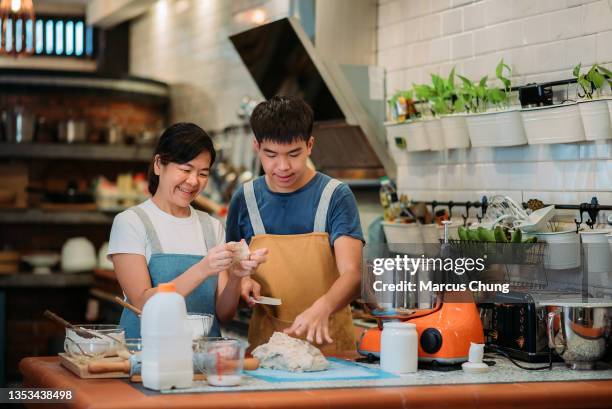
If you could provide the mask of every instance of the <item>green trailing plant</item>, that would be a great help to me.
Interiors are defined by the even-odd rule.
[[[595,64],[585,73],[581,72],[582,65],[580,63],[574,67],[573,72],[574,77],[576,77],[578,86],[579,86],[577,93],[580,98],[592,99],[594,94],[598,97],[600,97],[603,89],[607,83],[610,86],[612,86],[612,72],[604,67]]]
[[[487,86],[488,76],[483,76],[477,84],[467,78],[459,75],[458,77],[462,80],[463,85],[461,91],[466,109],[467,111],[472,113],[481,112],[485,112],[488,106],[489,98],[489,91]]]
[[[510,67],[504,63],[503,58],[498,64],[496,68],[496,78],[503,84],[503,88],[487,86],[489,76],[484,76],[476,83],[463,76],[458,75],[462,82],[462,87],[458,94],[462,96],[465,107],[468,112],[485,112],[492,103],[498,108],[505,108],[509,106],[510,96],[511,82],[509,78],[511,71]]]
[[[503,57],[496,67],[496,78],[503,84],[503,88],[499,88],[495,87],[489,90],[489,101],[499,108],[508,108],[510,99],[509,97],[511,86],[511,81],[508,77],[512,75],[511,74],[511,68],[506,64],[504,62]],[[504,71],[506,71],[508,76],[504,76]]]
[[[455,68],[453,68],[449,74],[447,80],[436,74],[431,74],[431,85],[427,84],[413,85],[414,92],[417,98],[422,101],[427,101],[434,116],[438,116],[458,112],[464,112],[466,108],[463,96],[460,92],[460,89],[455,86]]]

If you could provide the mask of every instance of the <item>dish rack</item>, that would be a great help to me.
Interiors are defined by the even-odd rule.
[[[483,259],[486,267],[482,272],[474,271],[465,273],[470,281],[485,281],[491,283],[508,283],[512,289],[545,289],[548,285],[547,271],[544,267],[544,260],[547,243],[542,242],[528,243],[502,243],[450,240],[445,243],[441,239],[441,255],[445,258],[460,259],[458,258]]]

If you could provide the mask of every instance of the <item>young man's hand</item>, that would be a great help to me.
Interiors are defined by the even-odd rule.
[[[299,337],[306,333],[306,338],[310,343],[314,343],[315,339],[317,344],[332,343],[333,341],[329,334],[329,318],[332,312],[332,308],[329,304],[325,296],[323,296],[316,301],[312,306],[296,317],[291,327],[284,330],[284,333]]]
[[[247,276],[247,277],[242,278],[241,292],[241,296],[246,303],[247,303],[249,307],[253,307],[256,303],[252,299],[260,299],[261,285],[254,280]]]
[[[254,272],[259,265],[265,262],[267,258],[267,254],[268,250],[266,248],[262,248],[254,251],[250,254],[249,258],[241,261],[237,264],[232,265],[229,269],[229,272],[235,276],[240,278],[249,276]]]

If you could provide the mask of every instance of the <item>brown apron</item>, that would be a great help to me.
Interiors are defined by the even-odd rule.
[[[252,251],[261,248],[269,249],[266,263],[259,266],[252,278],[261,285],[261,295],[282,299],[282,306],[271,306],[256,304],[250,321],[248,337],[250,349],[267,342],[275,331],[282,331],[292,325],[294,319],[328,291],[339,276],[328,235],[325,231],[327,212],[333,191],[341,183],[333,178],[324,189],[316,213],[313,233],[290,235],[278,235],[266,234],[256,203],[252,180],[244,185],[245,197],[254,233],[249,246]],[[329,330],[333,343],[325,345],[314,344],[327,355],[339,352],[355,351],[356,345],[350,305],[331,315],[329,323]],[[307,334],[302,334],[303,339]]]

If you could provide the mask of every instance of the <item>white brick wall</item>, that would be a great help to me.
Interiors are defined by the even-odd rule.
[[[486,75],[492,76],[497,63],[501,57],[512,67],[514,85],[570,78],[572,67],[581,60],[584,66],[597,62],[612,67],[612,0],[447,0],[443,1],[407,0],[379,0],[378,64],[387,68],[387,92],[392,93],[399,89],[409,88],[413,83],[428,82],[430,73],[447,74],[454,65],[457,71],[473,79]],[[479,148],[438,152],[410,153],[398,170],[398,188],[418,200],[478,200],[483,194],[501,193],[522,201],[536,197],[548,202],[579,203],[598,196],[600,203],[612,204],[612,140],[594,143],[530,146],[506,148]]]
[[[229,35],[243,31],[256,25],[252,20],[253,13],[257,8],[265,13],[267,22],[288,16],[289,10],[289,0],[242,0],[238,1],[216,0],[186,0],[189,6],[181,11],[178,1],[160,0],[148,13],[137,19],[131,25],[130,44],[131,48],[130,65],[131,74],[158,79],[170,83],[172,91],[172,121],[192,121],[209,130],[219,130],[239,122],[236,112],[244,95],[263,98],[228,38]]]

